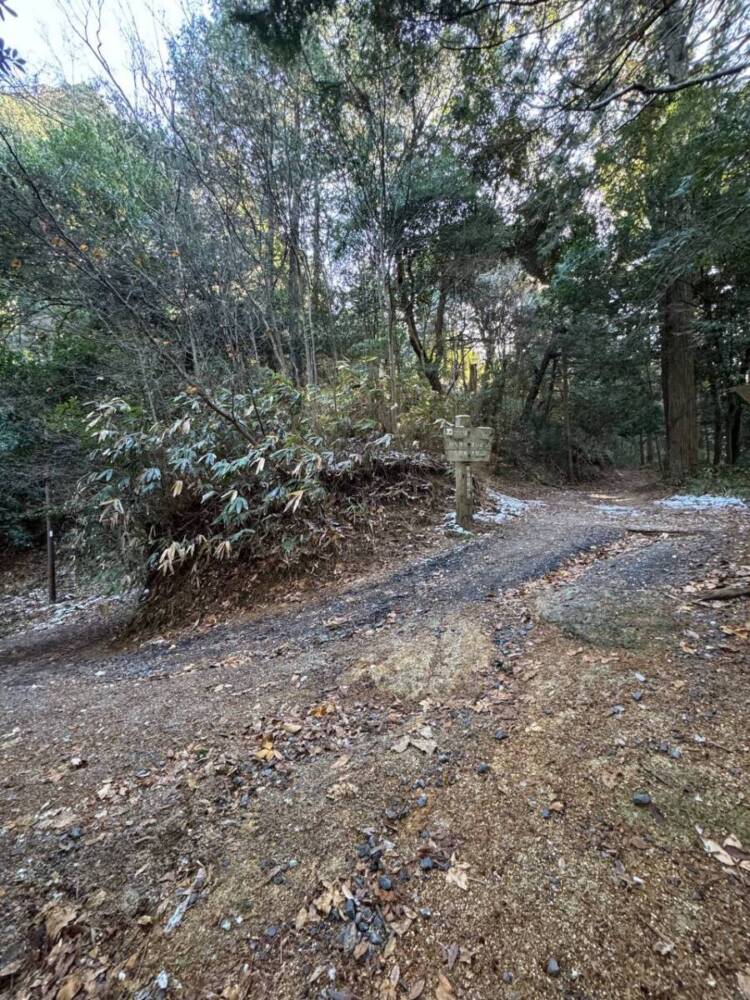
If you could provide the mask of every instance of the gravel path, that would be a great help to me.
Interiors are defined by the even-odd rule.
[[[0,714],[0,984],[23,996],[180,998],[394,1000],[409,996],[487,999],[518,997],[734,996],[748,966],[749,869],[729,868],[706,854],[695,828],[713,841],[750,845],[745,734],[750,728],[747,602],[697,605],[690,595],[744,572],[750,559],[748,514],[738,509],[675,511],[627,494],[556,493],[480,536],[293,606],[177,639],[111,648],[105,624],[67,617],[58,626],[14,637],[0,651],[2,702]],[[163,929],[184,899],[192,900],[177,928],[166,935]]]

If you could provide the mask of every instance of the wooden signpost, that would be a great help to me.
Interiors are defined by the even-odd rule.
[[[456,514],[458,526],[466,530],[471,530],[473,517],[473,491],[471,471],[471,463],[489,461],[492,443],[493,431],[488,427],[471,427],[469,415],[456,415],[454,425],[446,426],[444,433],[445,450],[447,459],[455,464],[456,498]]]

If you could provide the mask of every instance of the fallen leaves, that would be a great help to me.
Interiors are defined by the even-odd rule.
[[[722,845],[711,839],[703,838],[700,831],[697,827],[705,852],[711,857],[728,869],[738,868],[744,871],[750,872],[750,853],[745,850],[741,842],[734,834],[725,838]]]
[[[324,702],[317,705],[312,708],[309,713],[314,718],[320,719],[328,715],[333,714],[337,711],[335,703],[330,702]]]
[[[264,737],[261,741],[261,746],[255,753],[255,757],[262,761],[271,761],[277,759],[282,759],[282,755],[275,747],[272,739],[268,737]]]
[[[399,738],[391,748],[395,753],[402,753],[406,751],[409,746],[413,746],[429,756],[437,749],[437,743],[433,736],[432,730],[430,726],[424,726],[419,729],[416,735],[410,734],[406,734]]]
[[[438,984],[435,993],[435,1000],[450,1000],[455,996],[451,983],[443,973],[438,973]]]
[[[83,982],[79,976],[75,975],[69,975],[62,983],[56,995],[56,1000],[74,1000],[74,997],[80,992],[83,987]]]
[[[323,916],[328,916],[333,909],[343,905],[345,899],[345,895],[341,889],[336,883],[327,881],[322,881],[323,890],[312,902],[313,907]]]
[[[40,912],[44,919],[46,933],[51,943],[55,943],[62,933],[64,929],[74,922],[78,914],[77,909],[71,905],[54,902],[44,907]]]
[[[468,864],[464,862],[458,862],[454,854],[451,859],[451,866],[446,873],[446,883],[457,887],[465,891],[468,890]]]
[[[45,811],[38,816],[34,824],[37,829],[41,831],[61,831],[77,824],[78,818],[72,810],[68,808],[59,808]]]
[[[349,781],[341,781],[331,786],[326,793],[326,797],[330,800],[335,802],[344,799],[355,797],[359,792],[359,787]]]

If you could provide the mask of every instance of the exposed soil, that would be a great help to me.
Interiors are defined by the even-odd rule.
[[[750,996],[749,607],[746,597],[721,602],[697,598],[725,581],[750,582],[750,518],[744,510],[665,510],[627,484],[620,494],[547,493],[539,504],[472,539],[443,542],[420,558],[407,554],[347,585],[330,582],[315,596],[295,589],[285,602],[238,621],[109,648],[106,615],[92,624],[85,608],[48,628],[16,634],[1,648],[0,990],[19,997],[347,998],[732,997]]]

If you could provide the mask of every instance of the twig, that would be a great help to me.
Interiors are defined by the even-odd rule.
[[[695,597],[694,600],[721,600],[750,595],[750,586],[742,586],[738,587],[726,587],[706,592]]]

